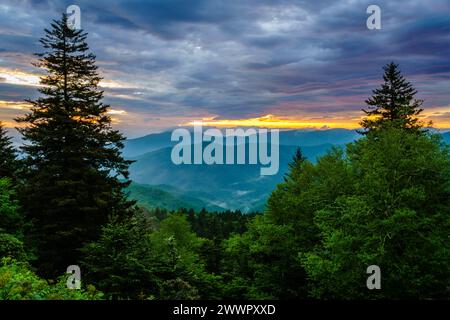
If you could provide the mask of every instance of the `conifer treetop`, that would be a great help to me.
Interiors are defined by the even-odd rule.
[[[404,77],[401,73],[397,64],[391,62],[383,68],[384,72],[383,78],[384,82],[380,88],[373,90],[373,96],[365,101],[369,108],[362,110],[366,115],[361,124],[365,130],[363,133],[388,127],[402,128],[414,131],[418,131],[424,126],[418,117],[423,110],[421,107],[423,101],[415,98],[417,91]]]

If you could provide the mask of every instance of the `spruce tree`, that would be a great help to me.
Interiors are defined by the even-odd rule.
[[[60,20],[54,20],[50,29],[45,29],[45,35],[40,41],[44,49],[35,65],[45,70],[47,74],[41,78],[40,98],[28,101],[32,104],[31,112],[16,120],[27,125],[20,130],[26,142],[22,148],[26,156],[24,160],[27,167],[25,175],[26,184],[21,192],[23,207],[29,220],[33,222],[32,243],[36,246],[38,257],[37,266],[42,275],[54,276],[65,272],[67,266],[79,262],[79,249],[86,243],[97,239],[103,226],[110,216],[122,216],[128,214],[133,203],[127,201],[122,189],[128,185],[128,168],[130,161],[125,161],[121,154],[124,138],[118,131],[111,129],[111,119],[107,113],[109,106],[102,103],[103,92],[97,87],[101,78],[97,72],[94,54],[90,53],[86,42],[87,32],[70,28],[67,24],[67,16],[63,15]]]
[[[300,147],[298,147],[293,157],[292,162],[288,164],[289,172],[285,175],[284,180],[286,182],[291,180],[295,180],[297,176],[301,173],[302,168],[301,167],[302,165],[307,159],[304,157]]]
[[[362,109],[366,116],[360,123],[365,130],[361,133],[366,133],[371,131],[388,127],[403,128],[412,131],[419,131],[423,126],[417,117],[423,110],[420,107],[423,101],[414,98],[417,92],[414,88],[411,83],[406,80],[401,73],[397,64],[392,62],[383,68],[384,72],[383,78],[384,82],[381,87],[373,91],[373,96],[365,101],[368,106],[368,110]]]
[[[16,152],[12,145],[11,140],[3,126],[0,121],[0,178],[6,177],[14,180],[16,176],[16,172],[18,168],[18,164],[16,158]]]

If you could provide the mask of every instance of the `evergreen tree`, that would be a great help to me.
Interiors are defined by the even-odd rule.
[[[284,178],[285,182],[289,180],[295,180],[296,177],[300,174],[302,170],[301,167],[303,163],[307,160],[303,155],[300,147],[298,147],[294,156],[291,163],[288,164],[289,171]]]
[[[6,178],[0,178],[0,232],[6,232],[12,234],[21,238],[24,225],[23,217],[20,212],[14,188],[11,185],[10,179]]]
[[[362,127],[366,130],[362,133],[372,130],[381,129],[387,127],[404,128],[413,131],[417,131],[422,127],[422,123],[418,120],[417,116],[424,110],[420,108],[423,101],[414,98],[417,92],[410,83],[404,78],[399,69],[397,64],[392,62],[383,68],[385,72],[383,76],[384,82],[379,89],[373,90],[373,96],[364,102],[369,106],[367,110],[363,109],[366,116],[361,123]]]
[[[0,178],[6,177],[11,179],[15,179],[16,173],[18,166],[17,167],[16,153],[15,149],[14,149],[10,140],[11,138],[7,136],[7,133],[0,121]]]
[[[18,260],[25,260],[28,258],[23,246],[22,237],[23,220],[16,200],[15,199],[15,193],[8,178],[0,178],[0,257],[11,257]]]
[[[128,167],[131,161],[125,161],[120,153],[124,138],[118,131],[112,130],[110,117],[106,114],[109,106],[102,103],[103,92],[98,89],[98,84],[101,78],[98,74],[94,56],[86,43],[87,33],[70,28],[67,24],[67,16],[63,15],[59,21],[54,20],[50,30],[46,29],[44,37],[40,40],[45,52],[38,54],[40,58],[36,65],[48,73],[41,78],[40,98],[28,101],[32,104],[31,112],[16,120],[27,125],[20,130],[25,140],[25,144],[22,148],[26,155],[24,162],[27,168],[25,178],[27,182],[22,191],[23,205],[26,215],[34,223],[33,244],[37,246],[39,272],[47,276],[61,274],[68,265],[77,263],[79,256],[77,249],[98,237],[102,226],[108,221],[108,216],[119,215],[128,211],[132,203],[127,201],[122,189],[128,185]]]
[[[155,274],[155,267],[152,259],[157,256],[153,251],[149,243],[149,239],[148,235],[152,232],[152,227],[148,226],[141,218],[136,216],[119,222],[114,219],[103,227],[101,235],[98,240],[85,246],[82,250],[85,254],[80,266],[85,270],[84,278],[106,293],[107,299],[130,299],[147,298],[153,295],[156,295],[159,290],[158,285],[160,281]]]
[[[112,221],[103,228],[100,238],[84,247],[85,257],[82,262],[82,266],[86,271],[86,278],[104,292],[107,298],[118,299],[145,299],[149,298],[172,299],[215,298],[218,294],[215,284],[221,279],[205,271],[205,263],[200,254],[201,249],[206,239],[200,238],[192,232],[189,225],[184,216],[173,213],[156,225],[152,224],[146,225],[145,217],[135,216],[122,222]]]

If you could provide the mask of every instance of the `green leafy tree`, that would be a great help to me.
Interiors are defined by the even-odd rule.
[[[86,257],[83,261],[82,266],[88,281],[98,287],[108,298],[119,299],[186,299],[211,298],[219,296],[214,284],[221,278],[205,272],[205,263],[200,254],[200,250],[205,240],[198,237],[192,232],[185,218],[176,214],[171,214],[158,225],[154,225],[154,220],[147,224],[141,215],[125,221],[112,221],[104,227],[100,239],[86,246],[83,250]]]
[[[15,259],[19,261],[27,261],[27,256],[24,247],[23,242],[21,241],[11,234],[0,232],[0,258],[5,257],[9,257]]]
[[[49,277],[58,275],[69,265],[75,263],[79,258],[78,249],[85,243],[98,238],[102,227],[111,215],[123,215],[132,204],[126,200],[122,188],[128,185],[128,166],[131,161],[125,161],[121,155],[123,136],[111,128],[111,120],[107,113],[109,106],[102,103],[103,92],[98,89],[98,84],[101,79],[97,72],[94,55],[90,52],[86,42],[87,34],[81,30],[73,30],[67,26],[67,18],[65,14],[61,19],[52,23],[50,29],[45,31],[45,35],[40,41],[46,52],[38,54],[40,58],[36,65],[48,73],[41,78],[40,99],[29,101],[32,105],[31,112],[17,120],[26,126],[20,130],[26,143],[22,148],[25,153],[24,163],[27,169],[24,175],[26,183],[21,192],[23,207],[28,219],[33,222],[32,242],[37,248],[38,258],[37,265],[41,273]]]
[[[17,200],[15,200],[15,193],[9,178],[1,178],[0,181],[0,257],[10,257],[22,261],[29,259],[25,251],[23,241],[23,232],[24,222],[19,210]]]
[[[225,250],[224,269],[226,273],[227,295],[236,296],[242,298],[279,298],[283,299],[304,298],[308,296],[307,274],[298,261],[299,254],[310,251],[319,241],[319,231],[314,222],[314,213],[324,206],[333,202],[338,196],[352,192],[350,172],[341,149],[333,149],[329,154],[319,159],[316,165],[304,159],[299,150],[295,155],[284,182],[278,185],[269,198],[267,211],[262,217],[258,217],[249,225],[248,230],[241,236],[234,236],[225,242]]]
[[[448,266],[450,217],[450,160],[448,147],[435,136],[412,134],[402,129],[391,128],[379,131],[375,134],[370,133],[364,138],[347,146],[347,154],[354,177],[355,190],[352,194],[340,196],[331,204],[325,206],[316,212],[314,220],[321,233],[321,244],[306,254],[299,255],[312,283],[311,296],[323,298],[356,299],[367,298],[414,299],[445,298],[449,295],[450,270]],[[366,287],[366,268],[371,265],[378,265],[381,269],[382,289],[370,291]]]
[[[206,272],[206,264],[200,253],[203,246],[206,240],[197,236],[191,229],[185,215],[171,214],[162,222],[157,231],[150,234],[150,241],[155,254],[154,266],[157,270],[158,277],[163,280],[160,295],[160,299],[194,299],[199,298],[208,299],[212,299],[220,297],[220,292],[217,292],[217,285],[220,280],[219,276]],[[181,291],[177,293],[176,287],[179,287]]]
[[[413,87],[411,83],[406,80],[401,73],[397,64],[392,62],[383,68],[384,72],[383,78],[384,82],[381,87],[373,91],[373,96],[365,101],[369,109],[362,109],[366,115],[361,124],[364,129],[363,133],[372,130],[376,130],[388,127],[403,128],[413,131],[417,131],[423,126],[417,117],[423,110],[421,107],[423,101],[414,98],[417,92]]]
[[[16,199],[15,191],[11,184],[11,180],[7,178],[1,178],[0,181],[0,231],[12,234],[16,236],[21,237],[23,232],[24,221],[19,209],[18,201]]]
[[[175,278],[177,279],[167,280],[163,282],[160,295],[161,295],[162,299],[173,300],[198,300],[200,297],[198,290],[190,284],[180,278]]]
[[[76,290],[68,289],[66,285],[67,277],[61,276],[56,284],[50,284],[45,280],[40,278],[33,273],[27,263],[16,261],[10,258],[4,258],[0,260],[0,300],[98,300],[102,298],[102,293],[98,291],[92,285],[87,285],[86,289]]]
[[[289,236],[293,234],[292,226],[275,224],[265,215],[255,218],[249,225],[249,230],[242,235],[234,235],[224,242],[225,252],[223,264],[224,275],[224,294],[227,298],[250,299],[271,299],[299,297],[299,286],[303,281],[300,265],[292,265],[292,256],[296,253],[295,248],[297,248],[294,239]]]

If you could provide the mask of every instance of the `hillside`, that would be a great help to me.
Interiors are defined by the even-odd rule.
[[[224,208],[214,205],[186,193],[174,187],[168,186],[153,186],[141,184],[134,182],[127,188],[127,192],[129,192],[130,198],[137,201],[139,205],[150,209],[158,207],[161,208],[165,208],[169,210],[175,210],[181,208],[191,208],[199,212],[203,208],[204,208],[210,211],[223,211]]]
[[[140,184],[162,185],[168,185],[183,191],[185,196],[189,196],[205,201],[208,205],[221,207],[227,209],[240,209],[244,211],[250,211],[256,208],[260,209],[269,194],[282,179],[293,156],[297,147],[293,146],[280,146],[280,168],[278,174],[271,176],[260,176],[260,165],[205,165],[177,165],[173,164],[170,157],[172,148],[163,148],[134,158],[135,162],[130,166],[130,176],[132,180]],[[304,155],[313,161],[332,147],[331,143],[321,145],[302,148]]]

